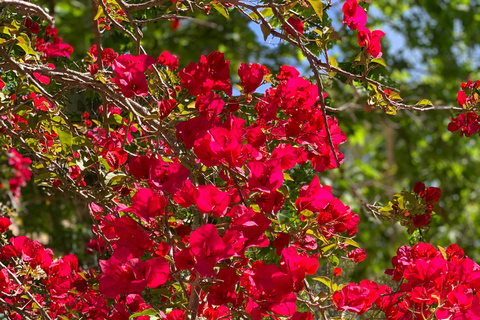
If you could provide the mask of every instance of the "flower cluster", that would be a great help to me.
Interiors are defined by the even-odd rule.
[[[375,282],[364,280],[358,285],[351,283],[334,293],[333,301],[338,310],[349,311],[360,315],[375,307],[384,312],[387,320],[408,318],[415,319],[427,319],[433,317],[440,320],[453,319],[480,319],[480,302],[477,295],[480,289],[480,266],[465,256],[463,251],[455,244],[445,249],[441,247],[437,250],[431,244],[420,243],[412,247],[403,246],[398,249],[397,254],[392,260],[393,269],[388,269],[386,273],[392,276],[393,280],[401,283],[399,289],[395,291],[385,285],[379,286]]]
[[[26,157],[22,157],[16,150],[12,148],[7,153],[9,169],[10,172],[6,175],[8,178],[8,184],[9,190],[12,194],[14,198],[18,199],[21,195],[21,188],[26,186],[26,182],[30,180],[32,174],[29,167],[31,163],[31,159]],[[6,188],[0,181],[0,189]]]
[[[365,25],[367,21],[367,15],[364,9],[358,5],[357,0],[347,0],[344,4],[342,8],[344,15],[343,23],[347,25],[351,30],[358,30],[357,36],[359,45],[365,48],[365,52],[371,54],[375,58],[381,58],[382,54],[381,49],[381,39],[385,34],[383,31],[379,30],[370,31]]]
[[[466,109],[466,113],[462,113],[456,118],[450,118],[451,121],[448,126],[448,131],[453,132],[460,131],[460,136],[464,136],[469,137],[476,133],[480,130],[480,119],[475,111],[476,107],[480,101],[478,88],[480,87],[480,81],[473,82],[470,80],[466,83],[461,83],[461,90],[458,92],[457,99],[458,104],[463,108]]]

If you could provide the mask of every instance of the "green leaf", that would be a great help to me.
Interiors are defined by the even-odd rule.
[[[258,15],[254,12],[252,11],[249,15],[251,18],[257,21],[259,20],[259,19]]]
[[[269,27],[264,24],[261,25],[261,30],[263,34],[264,38],[264,40],[265,42],[270,34],[270,30]]]
[[[130,319],[136,318],[142,316],[156,316],[157,314],[157,312],[153,309],[147,309],[145,310],[131,315],[129,318]]]
[[[26,54],[36,55],[36,52],[32,49],[30,39],[26,34],[22,33],[17,37],[18,44],[17,42],[17,45],[23,49]]]
[[[322,252],[325,253],[336,246],[336,244],[334,243],[332,244],[331,244],[321,248]]]
[[[220,3],[213,2],[211,3],[210,3],[217,11],[225,17],[225,18],[230,19],[228,12],[224,6]]]
[[[321,22],[323,19],[323,3],[319,0],[308,0],[312,7],[315,11]]]
[[[329,60],[330,65],[334,67],[338,67],[338,63],[334,57],[329,56],[328,58]],[[336,73],[334,72],[329,72],[330,78],[331,78],[335,77]]]
[[[290,181],[294,181],[294,180],[289,174],[284,172],[283,175],[284,180]]]
[[[387,66],[384,60],[382,59],[384,58],[376,58],[371,60],[373,61],[372,62],[379,64],[385,67],[386,68]]]
[[[426,99],[424,99],[420,101],[415,105],[417,106],[421,105],[428,106],[433,106],[433,104],[430,100]]]
[[[94,20],[98,20],[100,18],[106,17],[102,7],[100,6],[98,6],[97,13],[94,18]]]
[[[329,257],[329,259],[333,266],[336,267],[339,265],[339,261],[338,257],[332,255],[332,256]]]
[[[262,10],[260,11],[262,12],[260,12],[264,18],[267,18],[273,15],[273,12],[271,8],[266,8]]]
[[[324,276],[319,276],[321,277],[317,277],[313,278],[313,280],[318,281],[325,285],[326,285],[330,290],[332,286],[331,283],[331,279],[328,278]]]
[[[360,247],[358,243],[357,243],[352,239],[345,239],[344,243],[345,241],[345,243],[358,248]]]
[[[72,132],[68,130],[66,130],[62,127],[58,126],[54,126],[54,131],[57,133],[60,140],[60,142],[62,146],[62,150],[66,152],[67,150],[71,148],[73,140]]]

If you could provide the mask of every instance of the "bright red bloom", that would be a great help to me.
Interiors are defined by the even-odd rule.
[[[268,69],[264,66],[254,63],[249,65],[242,63],[241,64],[238,71],[239,78],[240,76],[241,85],[243,88],[243,93],[246,94],[253,93],[261,84],[265,75],[269,74]]]
[[[214,308],[210,307],[204,310],[203,314],[207,320],[215,320],[219,319],[226,320],[231,320],[231,313],[228,307],[224,305],[223,305],[216,308]]]
[[[292,16],[287,21],[287,23],[291,25],[295,30],[299,36],[303,35],[304,29],[304,25],[303,21],[299,19]],[[294,36],[294,34],[290,29],[288,26],[283,26],[283,28],[289,35]]]
[[[367,19],[367,15],[364,9],[358,6],[357,0],[348,0],[343,4],[342,10],[344,14],[343,23],[348,25],[351,30],[357,30],[357,29],[365,26]]]
[[[292,247],[286,247],[282,252],[280,261],[279,266],[280,271],[284,272],[291,278],[294,283],[293,291],[296,292],[303,290],[304,286],[304,280],[306,274],[313,275],[317,270],[319,266],[318,259],[318,255],[310,257],[305,253],[299,255],[296,249]]]
[[[290,144],[284,144],[282,143],[276,147],[272,153],[272,158],[276,158],[281,159],[281,162],[280,162],[282,170],[288,170],[292,168],[296,165],[298,156],[297,157],[298,152],[298,148],[294,147]]]
[[[150,162],[149,176],[148,181],[151,188],[158,189],[172,194],[180,188],[184,181],[188,178],[190,173],[188,169],[181,164],[176,162],[168,163],[160,159],[153,158]]]
[[[135,95],[140,96],[144,96],[148,94],[148,85],[146,79],[145,72],[150,65],[155,63],[156,59],[148,55],[142,54],[136,57],[132,55],[127,54],[125,55],[119,56],[113,61],[112,66],[115,72],[116,77],[113,80],[116,85],[121,89],[122,93],[125,97],[130,98]]]
[[[163,99],[158,101],[157,100],[158,109],[159,107],[160,119],[162,120],[169,116],[171,112],[176,106],[177,104],[175,99]]]
[[[452,132],[460,131],[460,136],[466,135],[464,136],[468,137],[476,133],[480,130],[480,123],[479,125],[480,120],[474,112],[469,112],[465,114],[463,113],[458,116],[458,119],[450,118],[452,122],[449,123],[448,128],[449,131]]]
[[[365,250],[362,248],[358,248],[351,251],[347,254],[347,258],[356,263],[363,261],[366,257],[367,256]]]
[[[221,99],[220,95],[215,94],[213,91],[208,91],[210,92],[200,94],[197,98],[195,102],[195,107],[200,113],[203,116],[208,120],[213,118],[220,114],[223,109],[225,102]]]
[[[186,318],[186,311],[184,310],[173,310],[167,315],[166,320],[185,320]]]
[[[460,248],[459,248],[457,244],[453,244],[449,246],[448,246],[446,250],[446,251],[448,258],[449,261],[456,261],[461,260],[464,256],[464,251]]]
[[[209,288],[209,293],[207,297],[209,304],[217,306],[223,305],[227,303],[235,303],[237,299],[237,295],[235,285],[239,282],[240,278],[236,273],[236,269],[228,267],[224,267],[226,268],[221,268],[216,277],[218,284]]]
[[[198,134],[198,138],[194,144],[194,150],[195,154],[205,166],[210,167],[226,163],[234,167],[240,167],[246,160],[241,156],[243,141],[245,130],[242,128],[233,128],[231,131],[223,127],[215,127],[211,129]]]
[[[173,200],[178,204],[183,207],[189,207],[194,204],[196,204],[200,194],[198,189],[193,185],[191,181],[187,179],[188,180],[185,180],[181,187],[173,194]]]
[[[303,186],[300,190],[299,196],[297,199],[295,204],[299,213],[304,210],[309,210],[313,212],[319,212],[325,209],[331,200],[335,199],[334,198],[330,191],[331,191],[331,187],[327,186],[323,186],[320,184],[318,176],[315,176],[311,182],[308,186]]]
[[[332,299],[334,304],[337,306],[337,310],[343,310],[353,312],[361,315],[370,309],[375,301],[389,288],[384,285],[380,287],[375,282],[367,280],[362,280],[358,286],[353,283],[349,283],[347,286],[343,287],[341,291],[336,291],[333,295]]]
[[[142,188],[133,196],[132,201],[132,207],[122,210],[133,212],[143,220],[149,222],[153,221],[158,216],[163,216],[165,213],[165,208],[167,204],[167,200],[163,195],[146,188]]]
[[[291,320],[313,320],[313,314],[309,312],[305,312],[301,313],[299,312],[295,312],[291,318],[288,319]]]
[[[61,57],[65,57],[70,58],[70,55],[73,51],[73,47],[67,44],[63,44],[61,39],[58,38],[60,42],[54,43],[45,43],[41,51],[42,51],[42,57],[47,58]]]
[[[178,140],[184,143],[186,149],[190,149],[194,147],[194,145],[198,139],[202,138],[206,131],[218,124],[219,120],[218,118],[213,118],[209,120],[202,116],[198,116],[188,120],[180,122],[176,127],[176,136]]]
[[[382,54],[381,49],[381,38],[386,34],[380,30],[376,30],[372,32],[366,27],[362,27],[358,29],[358,34],[357,34],[359,45],[362,47],[366,47],[366,52],[371,54],[375,58],[381,58]]]
[[[226,192],[219,191],[219,189],[213,185],[202,185],[197,188],[199,193],[196,200],[196,204],[200,212],[205,213],[212,213],[216,217],[221,217],[225,215],[228,206],[230,202],[231,198],[230,193]]]
[[[275,247],[277,256],[278,255],[279,257],[284,248],[288,246],[291,236],[287,234],[283,233],[279,233],[281,234],[277,234],[277,236],[273,242],[273,246]]]
[[[0,217],[0,233],[2,233],[6,232],[11,224],[11,222],[9,218],[5,217]]]
[[[203,277],[210,277],[215,276],[214,267],[217,262],[230,258],[234,253],[233,247],[228,243],[224,243],[223,239],[219,236],[215,225],[211,224],[207,224],[193,231],[190,237],[191,250],[196,259],[195,268]]]
[[[213,89],[213,90],[224,91],[227,95],[231,96],[232,92],[232,87],[230,83],[230,78],[229,62],[224,59],[223,53],[217,52],[212,52],[206,57],[202,55],[198,64],[198,65],[192,62],[185,68],[181,70],[178,74],[182,82],[182,86],[188,89],[190,94],[196,96],[202,93],[205,93]]]
[[[425,199],[427,203],[434,203],[439,201],[441,196],[441,189],[439,188],[434,187],[430,187],[426,189],[425,195]]]
[[[275,159],[264,162],[251,162],[247,164],[249,171],[248,188],[252,191],[260,191],[264,192],[269,193],[273,192],[281,186],[283,182],[283,173],[280,164],[280,160]]]
[[[296,296],[293,292],[294,288],[294,282],[288,275],[281,271],[273,264],[266,264],[262,261],[255,261],[250,269],[245,269],[241,277],[241,286],[245,288],[249,296],[253,299],[247,302],[246,311],[252,315],[254,319],[262,319],[261,314],[265,311],[270,311],[280,315],[289,316],[293,315],[296,310]]]
[[[228,214],[232,221],[226,235],[230,232],[235,231],[240,235],[240,238],[235,242],[234,247],[237,254],[243,255],[246,249],[250,247],[267,247],[270,243],[264,232],[269,228],[271,221],[264,216],[264,214],[255,211],[242,205],[237,205],[232,208]]]
[[[424,196],[425,188],[425,184],[422,182],[420,181],[416,183],[415,184],[413,188],[413,189],[415,193],[419,194],[420,197],[422,197]],[[422,194],[423,192],[423,196]]]
[[[340,268],[334,268],[333,273],[334,276],[337,277],[341,275],[342,271],[342,269]]]
[[[53,260],[53,252],[49,249],[45,249],[43,245],[39,242],[35,240],[34,241],[24,236],[20,236],[18,237],[12,237],[10,240],[11,244],[2,247],[0,253],[0,260],[4,260],[13,257],[21,257],[23,261],[27,262],[33,269],[39,266],[44,269],[49,267]]]
[[[179,65],[179,61],[178,57],[173,55],[166,51],[165,51],[157,58],[157,62],[163,65],[168,67],[168,69],[173,71],[177,70]]]
[[[457,97],[457,101],[459,105],[463,107],[463,106],[467,104],[467,100],[466,93],[462,90],[458,92]]]
[[[145,287],[154,288],[166,282],[169,275],[169,264],[165,258],[160,257],[145,261],[133,257],[128,248],[120,247],[115,250],[112,256],[109,260],[100,260],[100,264],[103,274],[99,276],[99,290],[107,297],[113,299],[119,294],[141,293]]]
[[[297,69],[296,69],[293,67],[284,65],[282,66],[281,66],[278,74],[277,77],[278,80],[283,81],[293,78],[295,78],[299,77],[300,74]]]

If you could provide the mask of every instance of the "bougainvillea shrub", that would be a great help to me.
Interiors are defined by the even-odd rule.
[[[324,182],[322,173],[340,169],[345,158],[342,148],[348,137],[334,113],[336,107],[327,105],[326,80],[340,74],[344,82],[363,81],[369,90],[368,105],[391,115],[402,109],[430,108],[430,101],[412,105],[402,104],[398,90],[369,77],[369,72],[381,64],[383,31],[368,29],[366,3],[349,0],[342,5],[343,22],[349,29],[335,31],[325,16],[335,14],[330,3],[314,0],[299,4],[287,2],[243,3],[173,1],[174,9],[208,14],[211,7],[226,16],[235,9],[259,25],[266,38],[272,36],[301,49],[314,75],[308,78],[291,65],[272,70],[259,63],[243,62],[235,69],[219,50],[202,56],[196,61],[181,61],[168,51],[148,52],[144,51],[138,11],[158,9],[177,24],[184,16],[162,7],[159,1],[128,3],[122,0],[92,1],[93,25],[91,48],[80,62],[69,59],[74,49],[61,36],[61,26],[54,26],[51,16],[36,4],[15,0],[2,3],[0,38],[0,140],[1,242],[0,255],[0,312],[10,319],[265,319],[326,319],[367,314],[388,319],[480,319],[480,267],[454,243],[446,248],[418,241],[413,246],[402,245],[392,259],[392,269],[384,271],[396,285],[392,287],[366,279],[358,283],[339,282],[343,262],[362,263],[368,253],[355,242],[360,217]],[[32,182],[50,189],[53,196],[79,198],[89,206],[93,238],[83,246],[98,259],[96,267],[85,269],[73,254],[59,256],[32,236],[13,235],[11,226],[22,200],[22,188]],[[409,191],[398,192],[386,206],[362,204],[372,215],[399,222],[407,232],[421,236],[429,227],[431,217],[438,213],[442,189],[419,182]],[[445,129],[469,137],[480,129],[476,110],[479,82],[467,82],[457,96],[461,112]],[[327,50],[341,37],[357,37],[359,54],[355,60],[363,69],[361,74],[342,70]],[[102,101],[92,112],[84,112],[78,122],[69,118],[66,94],[73,89],[85,91]],[[102,46],[102,33],[116,29],[131,40],[135,50],[128,53]],[[309,181],[295,181],[289,174],[306,166],[317,173]],[[330,274],[319,275],[320,266]]]

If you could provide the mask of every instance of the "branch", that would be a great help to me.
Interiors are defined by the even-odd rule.
[[[183,16],[172,14],[166,14],[168,15],[163,15],[155,18],[144,20],[134,20],[135,23],[140,24],[144,24],[156,22],[161,20],[174,19],[187,20],[197,24],[200,25],[214,29],[215,29],[219,26],[215,23],[187,16]]]
[[[144,3],[133,4],[129,4],[127,8],[131,11],[136,11],[150,8],[158,5],[159,6],[171,0],[152,0]]]
[[[49,23],[49,25],[54,25],[55,21],[53,17],[48,14],[39,6],[25,1],[19,0],[4,0],[0,1],[0,6],[5,6],[12,5],[17,13],[32,14],[37,16],[41,18]]]

